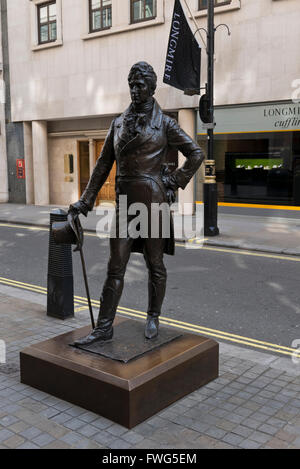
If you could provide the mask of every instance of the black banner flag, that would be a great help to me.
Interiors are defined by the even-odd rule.
[[[165,67],[163,82],[180,90],[193,89],[198,91],[194,94],[200,94],[200,78],[201,56],[201,49],[191,30],[181,5],[180,0],[175,0],[174,10],[172,20]]]

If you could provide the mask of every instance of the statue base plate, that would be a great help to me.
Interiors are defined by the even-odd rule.
[[[76,347],[79,349],[115,360],[125,363],[127,363],[138,358],[147,353],[157,348],[159,348],[176,339],[182,335],[178,329],[173,329],[161,326],[159,328],[159,336],[150,340],[146,339],[144,335],[145,324],[139,321],[127,320],[119,324],[114,325],[114,335],[112,340],[103,342],[99,341],[95,342],[90,345],[81,345]]]
[[[130,429],[154,415],[176,401],[218,377],[218,368],[219,346],[214,340],[196,335],[183,333],[173,340],[143,353],[141,353],[127,363],[69,346],[76,340],[88,334],[92,328],[88,326],[28,347],[20,353],[21,382],[103,416]],[[123,326],[136,328],[137,321],[118,317],[115,321],[115,329]]]

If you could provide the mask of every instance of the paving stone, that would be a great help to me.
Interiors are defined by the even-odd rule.
[[[257,449],[261,448],[262,445],[260,443],[256,442],[246,439],[239,443],[239,445],[238,446],[243,449]]]
[[[284,421],[274,417],[271,417],[266,423],[269,425],[276,427],[277,429],[279,428],[283,428],[285,426],[286,422],[284,422]]]
[[[98,419],[98,415],[91,412],[87,412],[83,414],[82,414],[78,417],[81,421],[82,420],[87,423],[90,423]]]
[[[229,432],[234,431],[232,430],[238,426],[238,424],[234,422],[229,422],[228,420],[222,419],[216,426],[221,429],[225,430],[225,431]]]
[[[289,443],[285,441],[278,439],[275,437],[268,441],[266,446],[269,448],[276,449],[288,449],[289,447]]]
[[[47,406],[31,398],[28,397],[19,401],[19,404],[27,409],[33,411],[31,412],[38,413],[44,411],[42,410],[47,410]]]
[[[249,437],[253,432],[253,429],[250,428],[243,425],[239,425],[234,428],[231,433],[241,436],[245,438]]]
[[[229,397],[228,402],[232,404],[236,407],[243,405],[244,405],[245,401],[244,399],[234,396],[230,398]]]
[[[127,430],[123,426],[116,424],[114,424],[107,428],[107,432],[110,433],[115,436],[120,436],[124,434]]]
[[[167,421],[159,416],[155,416],[147,420],[147,423],[155,428],[161,428],[165,426]],[[175,421],[177,421],[178,418],[182,418],[182,415],[181,415],[177,417],[176,417]],[[187,418],[189,418],[188,416]]]
[[[74,447],[77,449],[103,449],[103,446],[102,446],[98,443],[92,440],[85,438],[80,440],[79,440]]]
[[[248,418],[243,421],[243,426],[246,426],[252,429],[257,429],[261,424],[261,422],[252,418]]]
[[[49,408],[47,409],[42,411],[40,414],[49,419],[60,414],[60,413],[61,412],[54,408]]]
[[[86,411],[86,410],[79,407],[73,406],[68,409],[65,411],[69,414],[74,417],[77,417],[87,412]]]
[[[55,440],[45,446],[44,447],[43,449],[71,449],[72,447],[71,445],[67,444],[67,443],[60,440]]]
[[[72,431],[67,433],[59,439],[62,441],[70,445],[71,446],[73,446],[81,440],[82,440],[82,435],[79,434],[75,432]]]
[[[210,426],[210,424],[206,422],[200,422],[194,419],[190,419],[190,422],[188,423],[184,422],[184,420],[182,420],[178,419],[177,422],[180,426],[182,424],[191,429],[198,432],[199,433],[205,433]]]
[[[0,429],[0,441],[1,443],[13,436],[14,436],[14,433],[9,430],[8,430],[4,428],[5,429]]]
[[[221,408],[217,408],[212,411],[211,412],[212,415],[219,417],[226,417],[227,414],[228,416],[228,411]]]
[[[277,413],[278,409],[277,408],[273,408],[268,406],[264,406],[260,408],[260,412],[263,414],[265,414],[269,416],[272,416]]]
[[[20,420],[11,415],[6,415],[6,416],[0,419],[0,425],[7,427],[19,421]]]
[[[54,407],[55,408],[62,412],[66,411],[66,410],[71,408],[72,406],[73,405],[69,403],[64,401],[59,401],[59,403],[55,404]]]
[[[269,415],[261,412],[262,411],[257,411],[259,412],[254,412],[251,416],[252,419],[257,420],[260,422],[261,422],[265,423],[266,421],[269,417]]]
[[[254,431],[249,438],[250,439],[253,441],[263,444],[267,442],[271,439],[270,435],[268,435],[259,431]]]
[[[199,449],[211,449],[215,448],[219,441],[211,437],[204,435],[198,438],[195,443],[198,445]]]
[[[237,408],[236,408],[234,412],[238,415],[245,417],[249,417],[252,413],[253,415],[253,410],[248,409],[244,407],[239,407]]]
[[[258,426],[259,431],[266,433],[270,435],[274,435],[278,432],[278,428],[268,424],[264,424],[259,427]]]
[[[13,435],[13,436],[3,442],[5,445],[6,446],[11,449],[15,449],[19,447],[19,446],[25,442],[25,439],[21,437],[18,435]]]
[[[18,449],[39,449],[39,446],[38,446],[31,442],[28,441],[24,443],[19,446],[18,445]]]
[[[77,430],[80,434],[88,438],[93,436],[94,435],[99,432],[99,429],[90,424],[89,424],[82,427]]]
[[[64,413],[60,413],[51,418],[51,421],[53,421],[58,424],[63,424],[68,421],[72,419],[74,417],[72,417],[68,414]]]
[[[216,439],[223,439],[223,438],[227,433],[227,431],[225,430],[223,430],[217,427],[211,427],[207,430],[206,430],[205,434]]]
[[[294,441],[298,435],[294,434],[291,433],[284,430],[279,430],[276,434],[275,436],[276,438],[290,443]]]
[[[149,437],[152,436],[153,432],[153,426],[147,423],[149,422],[144,422],[135,427],[135,432],[136,432],[141,435],[145,437]]]
[[[232,433],[229,433],[225,435],[223,439],[224,442],[234,446],[238,446],[244,439],[244,437],[237,435],[236,435]]]
[[[72,419],[65,422],[64,425],[66,427],[71,430],[77,430],[82,427],[85,426],[85,423],[81,420],[77,418],[72,418]]]
[[[237,405],[229,402],[228,401],[223,403],[222,402],[222,406],[221,408],[230,412],[234,410],[236,407],[237,409]]]
[[[70,431],[70,430],[61,425],[60,425],[56,423],[51,420],[46,420],[48,419],[42,418],[36,425],[43,433],[47,433],[51,435],[56,439],[57,439],[63,436]]]
[[[144,437],[133,431],[130,431],[122,435],[122,439],[133,445],[135,445],[138,443],[139,443],[144,440]]]
[[[245,420],[245,416],[243,416],[233,413],[229,414],[228,415],[226,418],[228,420],[234,423],[239,424],[244,420]]]
[[[154,441],[150,439],[144,439],[144,440],[138,443],[133,447],[136,449],[158,449],[158,447],[157,442]]]
[[[108,448],[114,441],[118,439],[119,438],[115,436],[106,432],[101,432],[93,436],[93,440]]]
[[[291,423],[289,423],[283,427],[283,431],[284,431],[291,434],[295,435],[300,436],[300,424],[296,425],[298,424],[295,425]]]
[[[129,442],[121,439],[117,439],[112,442],[112,443],[108,445],[109,448],[114,449],[128,449],[132,448],[132,444]]]
[[[17,422],[13,424],[6,428],[9,430],[13,431],[15,433],[19,433],[29,428],[30,426],[26,423],[21,421],[17,421]]]
[[[292,446],[294,449],[300,449],[300,437],[297,438],[293,441]]]

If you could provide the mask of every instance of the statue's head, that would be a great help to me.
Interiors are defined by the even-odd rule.
[[[138,105],[143,103],[147,101],[150,97],[154,95],[156,89],[157,83],[157,76],[152,67],[152,66],[145,62],[137,62],[131,69],[129,73],[128,80],[132,102]]]

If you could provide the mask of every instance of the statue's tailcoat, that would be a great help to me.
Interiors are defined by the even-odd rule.
[[[201,164],[204,158],[203,152],[197,144],[181,129],[176,121],[163,113],[155,99],[151,119],[132,139],[128,139],[128,132],[125,124],[127,114],[132,111],[130,107],[119,117],[113,120],[107,136],[100,156],[97,161],[96,165],[90,180],[80,200],[92,211],[97,195],[108,176],[115,161],[117,166],[116,177],[116,192],[117,212],[119,207],[119,194],[126,194],[128,198],[128,205],[135,202],[143,202],[149,210],[152,202],[159,203],[167,202],[167,196],[166,189],[162,181],[162,170],[166,162],[166,155],[169,148],[176,148],[187,158],[183,166],[175,170],[172,174],[173,188],[175,183],[175,189],[180,188],[184,189]],[[171,237],[166,237],[164,253],[174,255],[174,238],[173,221],[171,216]],[[143,252],[143,238],[137,238],[132,245],[132,252]],[[151,235],[151,227],[149,226],[149,232]]]

